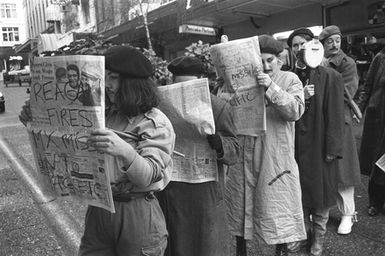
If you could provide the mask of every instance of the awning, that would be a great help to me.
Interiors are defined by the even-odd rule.
[[[29,53],[33,51],[37,46],[38,39],[36,38],[32,38],[34,39],[29,39],[27,40],[23,43],[14,47],[15,52],[18,53]]]
[[[40,34],[38,38],[38,53],[41,54],[42,52],[49,51],[54,51],[61,47],[69,44],[74,41],[74,37],[72,32],[67,34]]]

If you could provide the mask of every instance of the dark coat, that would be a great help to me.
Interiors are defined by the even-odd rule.
[[[331,154],[341,159],[343,150],[344,117],[343,94],[343,83],[341,75],[332,69],[319,66],[310,72],[309,84],[314,84],[315,88],[315,95],[310,99],[310,103],[302,117],[296,123],[295,137],[296,145],[295,155],[299,168],[303,206],[313,208],[322,208],[331,206],[335,204],[338,182],[337,178],[338,160],[334,160],[329,163],[325,161],[326,154]]]
[[[344,96],[344,113],[345,127],[343,147],[343,158],[339,161],[338,178],[339,183],[346,186],[357,185],[361,184],[361,179],[357,147],[353,131],[353,123],[352,112],[348,104],[348,98],[346,94]],[[357,91],[359,82],[356,64],[353,59],[349,57],[341,50],[334,56],[328,60],[327,66],[333,68],[341,74],[343,79],[345,89],[347,90],[351,97],[353,97]]]
[[[360,151],[360,167],[363,174],[370,175],[375,183],[385,185],[385,172],[381,171],[374,163],[385,153],[385,48],[376,55],[371,64],[368,72],[366,81],[364,85],[360,87],[357,93],[357,103],[362,111],[366,110],[365,119]]]
[[[223,148],[223,156],[217,156],[219,182],[214,181],[199,183],[189,183],[185,182],[171,181],[165,189],[157,194],[158,199],[165,216],[169,235],[168,242],[168,247],[164,255],[181,256],[216,256],[229,255],[228,251],[229,247],[222,242],[226,240],[228,231],[226,224],[225,205],[223,197],[224,181],[224,165],[229,165],[233,164],[237,161],[240,151],[232,110],[225,100],[211,94],[211,100],[216,130],[221,137]]]

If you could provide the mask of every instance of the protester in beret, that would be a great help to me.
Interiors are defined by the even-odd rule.
[[[171,155],[173,151],[175,136],[173,128],[167,117],[157,107],[158,101],[156,86],[151,79],[152,71],[152,65],[144,55],[134,48],[122,46],[113,46],[105,52],[106,80],[106,98],[109,98],[111,104],[106,111],[106,129],[98,129],[92,132],[88,139],[89,145],[98,151],[106,154],[111,163],[112,168],[107,170],[111,180],[114,204],[116,212],[112,213],[99,207],[89,206],[87,212],[85,220],[85,230],[80,244],[79,255],[130,255],[134,256],[147,255],[153,255],[162,256],[167,245],[167,232],[164,216],[157,200],[153,193],[164,188],[169,181],[170,171],[172,164]],[[20,118],[24,122],[30,118],[29,108],[24,106]],[[124,133],[133,134],[132,136],[123,136]]]
[[[310,251],[311,255],[322,255],[324,238],[326,231],[326,225],[329,218],[329,208],[335,204],[337,192],[337,183],[338,159],[342,157],[344,126],[343,83],[341,75],[333,69],[322,67],[310,68],[303,56],[304,44],[313,38],[312,32],[304,27],[294,31],[289,37],[287,42],[296,57],[295,72],[303,83],[305,95],[305,113],[295,124],[295,154],[299,169],[302,193],[302,199],[307,239],[298,243],[289,244],[288,249],[292,252],[297,251],[304,247],[311,246]]]
[[[385,155],[385,88],[384,84],[385,78],[385,48],[383,48],[374,58],[370,65],[365,83],[358,89],[357,96],[357,103],[362,111],[366,110],[359,156],[361,173],[369,176],[368,192],[369,196],[369,203],[368,214],[372,217],[384,212],[385,194],[385,173],[375,164],[381,156]]]
[[[357,149],[353,132],[353,113],[350,103],[358,88],[359,80],[355,61],[344,53],[341,48],[341,32],[338,26],[332,25],[323,29],[319,36],[319,40],[323,43],[325,59],[323,65],[334,69],[340,73],[344,81],[344,114],[345,126],[343,146],[343,158],[338,162],[339,166],[338,171],[338,181],[337,206],[342,215],[341,222],[337,231],[340,234],[349,234],[356,217],[354,197],[354,186],[359,185],[361,181]]]
[[[220,256],[229,255],[229,248],[227,244],[223,243],[227,237],[225,215],[225,206],[223,198],[224,180],[224,165],[230,165],[235,163],[239,153],[239,146],[234,124],[233,115],[227,102],[211,94],[211,100],[216,132],[212,135],[207,136],[208,142],[212,149],[216,151],[218,164],[218,181],[211,181],[200,183],[192,183],[173,181],[164,190],[157,194],[161,206],[164,212],[169,233],[169,242],[165,255],[172,256]],[[173,74],[174,82],[181,82],[199,78],[205,73],[204,65],[198,58],[189,56],[183,56],[172,60],[168,66],[168,70]],[[186,172],[195,172],[199,171],[203,172],[206,170],[194,170],[184,167]],[[176,131],[177,135],[176,144],[178,143],[178,131]]]
[[[230,166],[226,183],[226,192],[225,197],[228,210],[228,214],[230,233],[236,236],[237,242],[237,256],[246,255],[246,240],[251,240],[255,234],[263,238],[266,243],[277,245],[277,256],[281,253],[286,243],[302,240],[306,238],[302,209],[300,183],[297,163],[294,158],[294,125],[304,112],[304,95],[301,82],[295,73],[280,70],[282,61],[277,57],[284,49],[282,44],[269,35],[260,35],[259,41],[262,57],[263,69],[256,72],[257,85],[265,87],[266,109],[266,134],[258,136],[252,136],[238,135],[241,146],[241,155],[236,165]]]

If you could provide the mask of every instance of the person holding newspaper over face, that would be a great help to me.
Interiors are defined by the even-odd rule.
[[[324,238],[326,231],[326,225],[329,218],[329,211],[336,201],[338,178],[338,162],[343,154],[344,129],[345,125],[344,118],[344,107],[343,103],[344,87],[341,75],[333,69],[320,66],[323,56],[323,46],[318,40],[312,41],[314,35],[308,28],[300,28],[292,32],[287,41],[296,57],[295,70],[303,84],[305,95],[305,114],[296,122],[295,133],[295,155],[299,167],[302,193],[302,202],[304,209],[305,227],[308,235],[306,240],[289,245],[289,251],[294,252],[310,245],[310,255],[322,255]],[[314,59],[307,59],[303,56],[309,56],[307,50],[312,51],[319,60],[318,64]]]
[[[230,165],[235,163],[239,153],[239,147],[233,120],[233,116],[228,104],[223,100],[211,94],[211,101],[215,125],[215,134],[207,136],[207,140],[212,149],[216,151],[216,155],[218,166],[218,181],[212,181],[193,183],[177,181],[171,181],[164,191],[157,193],[158,198],[165,215],[169,234],[168,246],[165,255],[172,256],[220,256],[229,255],[228,246],[225,242],[227,237],[226,227],[225,210],[223,197],[224,175],[224,165]],[[183,56],[172,60],[168,66],[168,70],[173,74],[174,82],[176,83],[200,78],[204,73],[204,65],[197,57]],[[208,170],[181,165],[188,170],[180,170],[180,172],[202,172],[198,175],[201,176]],[[177,134],[176,144],[178,144],[178,131]],[[195,143],[191,140],[191,146]]]
[[[266,114],[266,133],[258,136],[238,135],[241,146],[241,155],[236,165],[230,166],[226,183],[226,200],[230,231],[237,238],[237,256],[246,256],[246,241],[253,239],[254,234],[260,236],[266,243],[276,245],[276,255],[281,255],[284,251],[286,243],[302,240],[306,238],[301,201],[301,191],[297,164],[294,158],[294,125],[304,112],[304,96],[301,82],[294,73],[280,70],[281,62],[277,55],[284,50],[282,44],[269,35],[262,35],[258,37],[262,58],[263,70],[257,70],[255,75],[258,85],[265,89]],[[217,95],[221,95],[220,89]]]
[[[151,80],[153,69],[152,65],[146,57],[139,51],[133,48],[124,46],[113,46],[105,52],[106,80],[106,96],[111,103],[106,111],[106,129],[98,129],[92,132],[88,139],[89,146],[100,152],[108,155],[112,168],[107,170],[110,177],[114,203],[116,212],[112,213],[99,207],[89,206],[86,214],[84,235],[81,240],[79,251],[79,255],[83,256],[90,255],[128,255],[132,256],[149,255],[162,256],[167,245],[167,232],[164,216],[154,193],[164,188],[169,181],[170,171],[172,164],[171,155],[173,151],[175,136],[173,128],[167,117],[156,107],[158,102],[156,85]],[[30,110],[26,104],[21,112],[20,119],[24,122],[30,119]]]
[[[339,166],[338,171],[338,183],[337,206],[342,215],[341,222],[337,231],[340,234],[350,234],[353,223],[356,219],[356,215],[354,197],[354,186],[359,185],[361,182],[359,163],[357,149],[352,127],[355,108],[350,104],[355,104],[352,98],[355,94],[359,83],[357,70],[355,61],[344,53],[341,49],[341,39],[342,35],[340,29],[334,24],[323,29],[319,36],[319,40],[323,43],[325,60],[323,61],[323,65],[334,69],[340,73],[344,81],[344,115],[345,125],[343,155],[342,159],[338,162]]]

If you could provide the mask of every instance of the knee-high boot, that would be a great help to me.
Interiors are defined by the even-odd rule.
[[[312,217],[313,224],[312,237],[310,252],[312,256],[321,256],[323,251],[323,247],[326,231],[326,227],[329,217],[329,208],[325,209],[316,209],[313,214]]]

